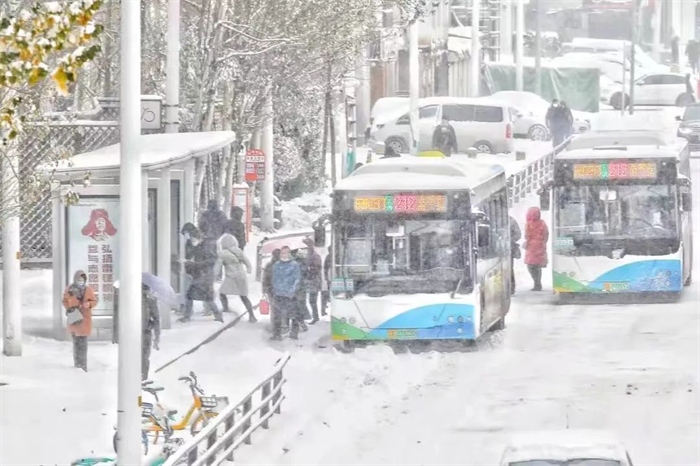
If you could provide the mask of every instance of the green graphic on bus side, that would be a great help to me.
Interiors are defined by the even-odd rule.
[[[365,331],[348,323],[343,323],[339,318],[331,317],[331,330],[332,336],[338,339],[359,340],[364,340],[377,339],[376,337]]]
[[[553,283],[555,291],[562,292],[598,292],[595,290],[590,288],[571,278],[564,274],[553,272]]]

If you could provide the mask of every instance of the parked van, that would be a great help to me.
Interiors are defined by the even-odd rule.
[[[440,122],[442,118],[446,118],[454,128],[457,138],[458,152],[464,152],[472,146],[482,153],[508,153],[513,151],[513,121],[507,103],[485,98],[432,97],[419,100],[419,137],[418,152],[432,149],[432,138],[434,129]],[[376,152],[382,153],[385,147],[391,147],[397,153],[406,153],[410,151],[410,145],[412,140],[409,113],[407,112],[373,128],[370,138],[370,144]]]

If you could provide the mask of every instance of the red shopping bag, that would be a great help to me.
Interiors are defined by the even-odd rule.
[[[265,297],[264,295],[259,304],[259,311],[261,315],[268,315],[270,311],[270,305],[268,300],[266,296]]]

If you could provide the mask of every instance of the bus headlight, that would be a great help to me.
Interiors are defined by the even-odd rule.
[[[344,316],[343,318],[342,316],[341,321],[342,324],[346,324],[347,322],[347,320]]]
[[[350,317],[349,322],[349,323],[354,325],[356,323],[356,319],[354,317]]]
[[[455,320],[454,316],[449,316],[447,319],[448,323],[454,323],[455,321]]]
[[[461,333],[459,334],[463,333],[463,329],[460,327],[457,328],[457,333]]]
[[[678,129],[681,134],[690,134],[692,132],[691,128],[685,127],[682,127]]]
[[[457,322],[461,324],[462,323],[464,322],[464,317],[462,316],[458,316],[457,321]]]

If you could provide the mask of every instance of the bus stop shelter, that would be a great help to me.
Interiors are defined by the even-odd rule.
[[[111,335],[114,306],[114,283],[119,277],[120,204],[119,200],[120,144],[115,144],[87,153],[77,155],[53,168],[43,167],[47,171],[53,172],[52,198],[53,292],[53,326],[55,337],[61,339],[66,337],[65,311],[62,306],[62,293],[78,270],[84,271],[98,298],[98,305],[93,311],[93,334],[99,339],[107,339]],[[143,238],[143,271],[152,273],[166,280],[179,291],[179,268],[174,260],[184,259],[184,240],[179,233],[182,225],[195,219],[195,161],[230,146],[235,140],[235,133],[228,131],[142,135],[140,141],[142,172]],[[161,306],[163,328],[170,327],[170,309]],[[79,195],[79,202],[69,205],[63,201],[71,190]]]

